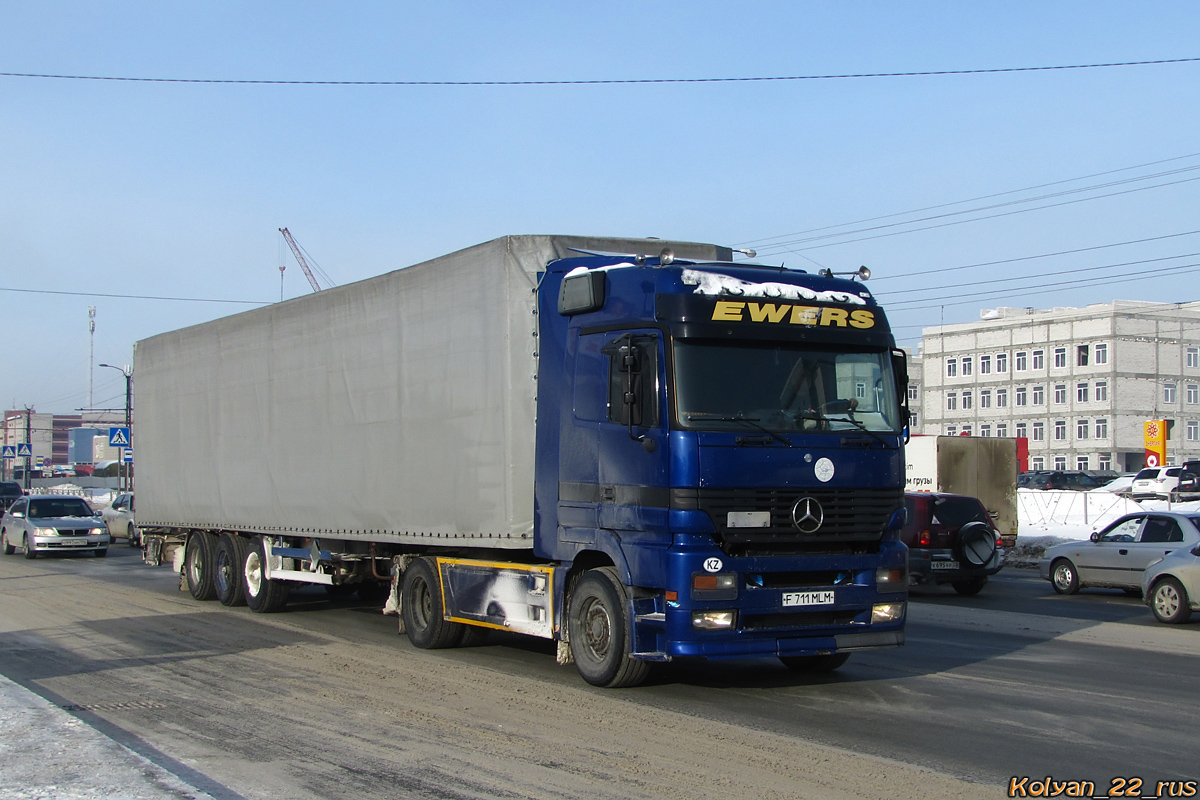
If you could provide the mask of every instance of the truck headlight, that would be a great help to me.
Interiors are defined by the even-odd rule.
[[[736,622],[736,611],[730,610],[723,611],[694,611],[692,615],[692,623],[694,628],[705,630],[713,630],[732,629]]]
[[[885,623],[898,621],[903,618],[905,611],[905,602],[874,604],[872,611],[871,623]]]

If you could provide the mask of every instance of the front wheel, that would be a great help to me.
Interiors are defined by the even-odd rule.
[[[808,656],[780,656],[780,661],[789,669],[797,672],[814,673],[820,673],[833,671],[844,665],[850,657],[850,653],[837,653],[828,655]]]
[[[27,532],[23,537],[23,544],[24,558],[29,559],[35,559],[37,556],[36,550],[33,548],[31,540]]]
[[[2,543],[3,555],[11,555],[15,553],[16,548],[8,540],[6,531],[0,531],[0,543]]]
[[[596,686],[611,688],[638,686],[648,677],[651,666],[648,662],[631,658],[631,635],[626,621],[627,591],[613,567],[602,567],[585,572],[571,595],[569,603],[569,645],[578,671],[585,681]]]
[[[1178,580],[1168,577],[1157,583],[1151,591],[1151,608],[1156,618],[1161,622],[1176,624],[1187,622],[1190,617],[1189,599],[1186,590]]]
[[[1052,586],[1057,593],[1067,595],[1076,593],[1079,589],[1078,575],[1075,566],[1070,560],[1063,558],[1052,563],[1050,573]]]
[[[108,547],[99,549],[93,551],[94,556],[98,558],[106,557],[108,553]]]

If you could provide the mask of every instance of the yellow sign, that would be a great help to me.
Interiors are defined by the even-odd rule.
[[[1146,420],[1144,424],[1145,467],[1158,467],[1164,465],[1166,461],[1167,437],[1167,420]]]
[[[718,301],[715,305],[711,320],[715,321],[785,323],[812,326],[832,326],[865,329],[875,327],[874,313],[865,309],[850,309],[831,307],[816,307],[799,305],[733,301]]]

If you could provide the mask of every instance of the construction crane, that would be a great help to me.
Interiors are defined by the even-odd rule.
[[[319,284],[300,248],[286,227],[278,229],[289,246],[312,288],[313,292],[319,292],[322,288]]]

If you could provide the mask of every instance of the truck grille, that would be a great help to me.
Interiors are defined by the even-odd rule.
[[[875,551],[892,514],[903,505],[903,489],[842,489],[790,488],[672,489],[672,508],[700,509],[707,513],[717,531],[716,538],[723,551],[730,556],[761,555],[796,553],[863,553]],[[792,510],[797,501],[806,497],[816,499],[823,511],[823,523],[814,533],[803,533],[792,523]],[[729,528],[726,522],[730,511],[770,511],[770,528]]]

